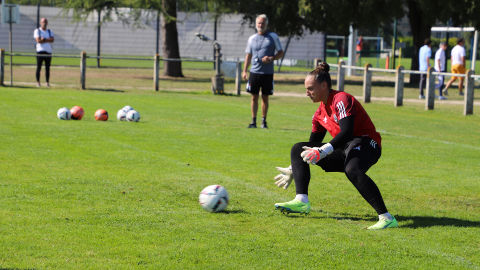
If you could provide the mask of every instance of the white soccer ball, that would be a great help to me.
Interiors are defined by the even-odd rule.
[[[127,105],[125,106],[121,109],[125,111],[125,113],[127,113],[132,110],[134,110],[131,106]]]
[[[61,120],[70,120],[71,118],[71,113],[69,109],[65,107],[61,108],[57,111],[57,117]]]
[[[122,109],[124,108],[120,109],[117,113],[117,119],[120,121],[126,121],[126,115],[127,113]]]
[[[140,118],[140,114],[136,111],[134,110],[130,110],[126,115],[126,120],[130,122],[139,122]]]
[[[229,195],[227,191],[223,186],[219,185],[212,185],[203,189],[200,194],[199,198],[199,202],[203,209],[209,212],[219,212],[224,210],[227,206],[229,202]]]

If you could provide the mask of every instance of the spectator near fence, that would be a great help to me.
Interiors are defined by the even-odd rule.
[[[419,71],[427,71],[430,66],[431,50],[431,40],[427,38],[424,43],[425,44],[424,46],[420,48],[419,55]],[[421,74],[420,77],[420,81],[419,88],[420,92],[419,95],[419,99],[425,99],[424,93],[424,89],[426,85],[426,82],[427,74]]]
[[[262,87],[262,128],[267,128],[267,124],[266,119],[269,105],[268,101],[269,95],[273,95],[274,85],[273,79],[274,69],[274,60],[280,59],[283,55],[283,51],[281,45],[278,35],[272,32],[267,31],[268,19],[263,13],[256,18],[256,26],[258,33],[249,37],[246,49],[246,54],[244,67],[242,76],[244,80],[248,79],[247,90],[252,96],[251,102],[252,122],[247,128],[256,128],[256,118],[258,107],[259,92]],[[247,75],[247,70],[250,64],[252,62],[252,66],[250,69],[250,79]],[[277,54],[274,53],[276,49]]]
[[[452,49],[451,54],[451,61],[452,65],[451,70],[452,73],[465,74],[466,71],[465,66],[465,58],[466,54],[465,50],[463,46],[465,42],[463,38],[461,38],[457,40],[457,45]],[[463,86],[464,78],[462,77],[455,77],[453,76],[448,82],[443,92],[446,95],[448,95],[448,89],[456,80],[458,78],[460,79],[459,88],[459,95],[462,96],[464,95],[463,91]]]
[[[359,37],[356,43],[356,52],[357,52],[356,56],[356,60],[358,63],[358,59],[360,55],[362,50],[363,50],[363,36],[359,36]]]
[[[435,66],[434,64],[435,71],[440,72],[445,72],[446,70],[446,59],[445,52],[447,48],[447,46],[446,42],[441,42],[439,48],[436,53],[435,56]],[[437,75],[437,76],[439,83],[435,85],[435,89],[439,89],[439,100],[445,100],[448,98],[446,98],[442,95],[442,91],[444,86],[444,75]]]
[[[52,45],[50,44],[54,42],[54,33],[49,29],[47,29],[48,21],[46,18],[42,18],[40,22],[41,26],[40,28],[34,30],[34,37],[36,41],[37,65],[36,73],[37,87],[41,87],[40,80],[40,73],[43,61],[45,64],[46,86],[50,86],[49,81],[52,50]],[[38,56],[40,55],[46,55],[44,56]]]

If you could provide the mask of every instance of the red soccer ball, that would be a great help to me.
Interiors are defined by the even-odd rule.
[[[84,111],[82,107],[78,106],[75,106],[70,109],[70,110],[72,117],[72,119],[77,120],[81,120],[84,115]]]
[[[95,119],[98,121],[107,121],[108,119],[108,112],[106,110],[102,109],[98,109],[95,113]]]

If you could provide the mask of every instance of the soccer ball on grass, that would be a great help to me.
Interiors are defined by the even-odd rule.
[[[229,202],[229,195],[227,191],[223,186],[219,185],[212,185],[203,189],[200,194],[199,198],[199,202],[203,209],[209,212],[219,212],[224,210],[227,206]]]
[[[61,108],[57,111],[57,117],[61,120],[70,120],[71,118],[71,113],[69,109],[65,107]]]

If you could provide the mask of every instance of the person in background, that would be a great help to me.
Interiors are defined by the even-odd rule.
[[[427,71],[430,66],[431,50],[431,40],[427,38],[424,42],[424,46],[420,48],[419,55],[419,71]],[[419,91],[420,89],[419,99],[425,99],[424,93],[424,89],[426,85],[426,82],[427,74],[420,74],[420,78]]]
[[[267,15],[263,14],[256,17],[256,26],[258,33],[249,37],[246,49],[246,54],[242,77],[247,82],[247,92],[252,95],[251,104],[252,121],[247,128],[256,128],[256,119],[258,108],[259,90],[262,89],[262,128],[268,128],[266,120],[269,103],[268,104],[269,95],[273,95],[274,87],[273,75],[274,73],[274,61],[281,58],[283,55],[283,50],[278,35],[272,32],[267,31],[268,20]],[[247,70],[251,63],[250,78],[247,75]]]
[[[52,45],[50,44],[54,42],[54,33],[49,29],[47,29],[48,21],[46,18],[42,18],[40,22],[41,28],[35,29],[34,33],[34,37],[36,41],[37,65],[36,73],[37,87],[41,87],[40,80],[40,73],[43,61],[45,62],[45,66],[46,86],[49,87],[50,86],[49,82],[50,74],[50,68],[52,57],[51,58],[52,52]]]
[[[359,37],[356,44],[356,50],[357,52],[356,56],[356,60],[358,63],[358,59],[360,55],[360,53],[363,49],[363,36],[359,36]]]
[[[445,72],[446,68],[446,59],[445,52],[447,48],[447,46],[446,42],[441,42],[439,48],[436,53],[435,56],[435,63],[434,67],[436,72]],[[442,91],[444,86],[444,75],[437,75],[437,76],[439,83],[435,85],[435,89],[439,89],[439,100],[445,100],[448,98],[446,98],[442,95]]]
[[[465,42],[463,38],[461,38],[457,40],[457,45],[452,49],[451,54],[451,66],[452,64],[451,71],[452,73],[465,74],[466,71],[465,66],[465,58],[466,54],[465,50],[463,46]],[[458,78],[460,79],[459,88],[459,95],[462,96],[464,95],[463,90],[462,92],[463,88],[464,77],[450,77],[452,78],[448,81],[446,86],[443,92],[444,95],[448,95],[448,89],[457,79]]]

